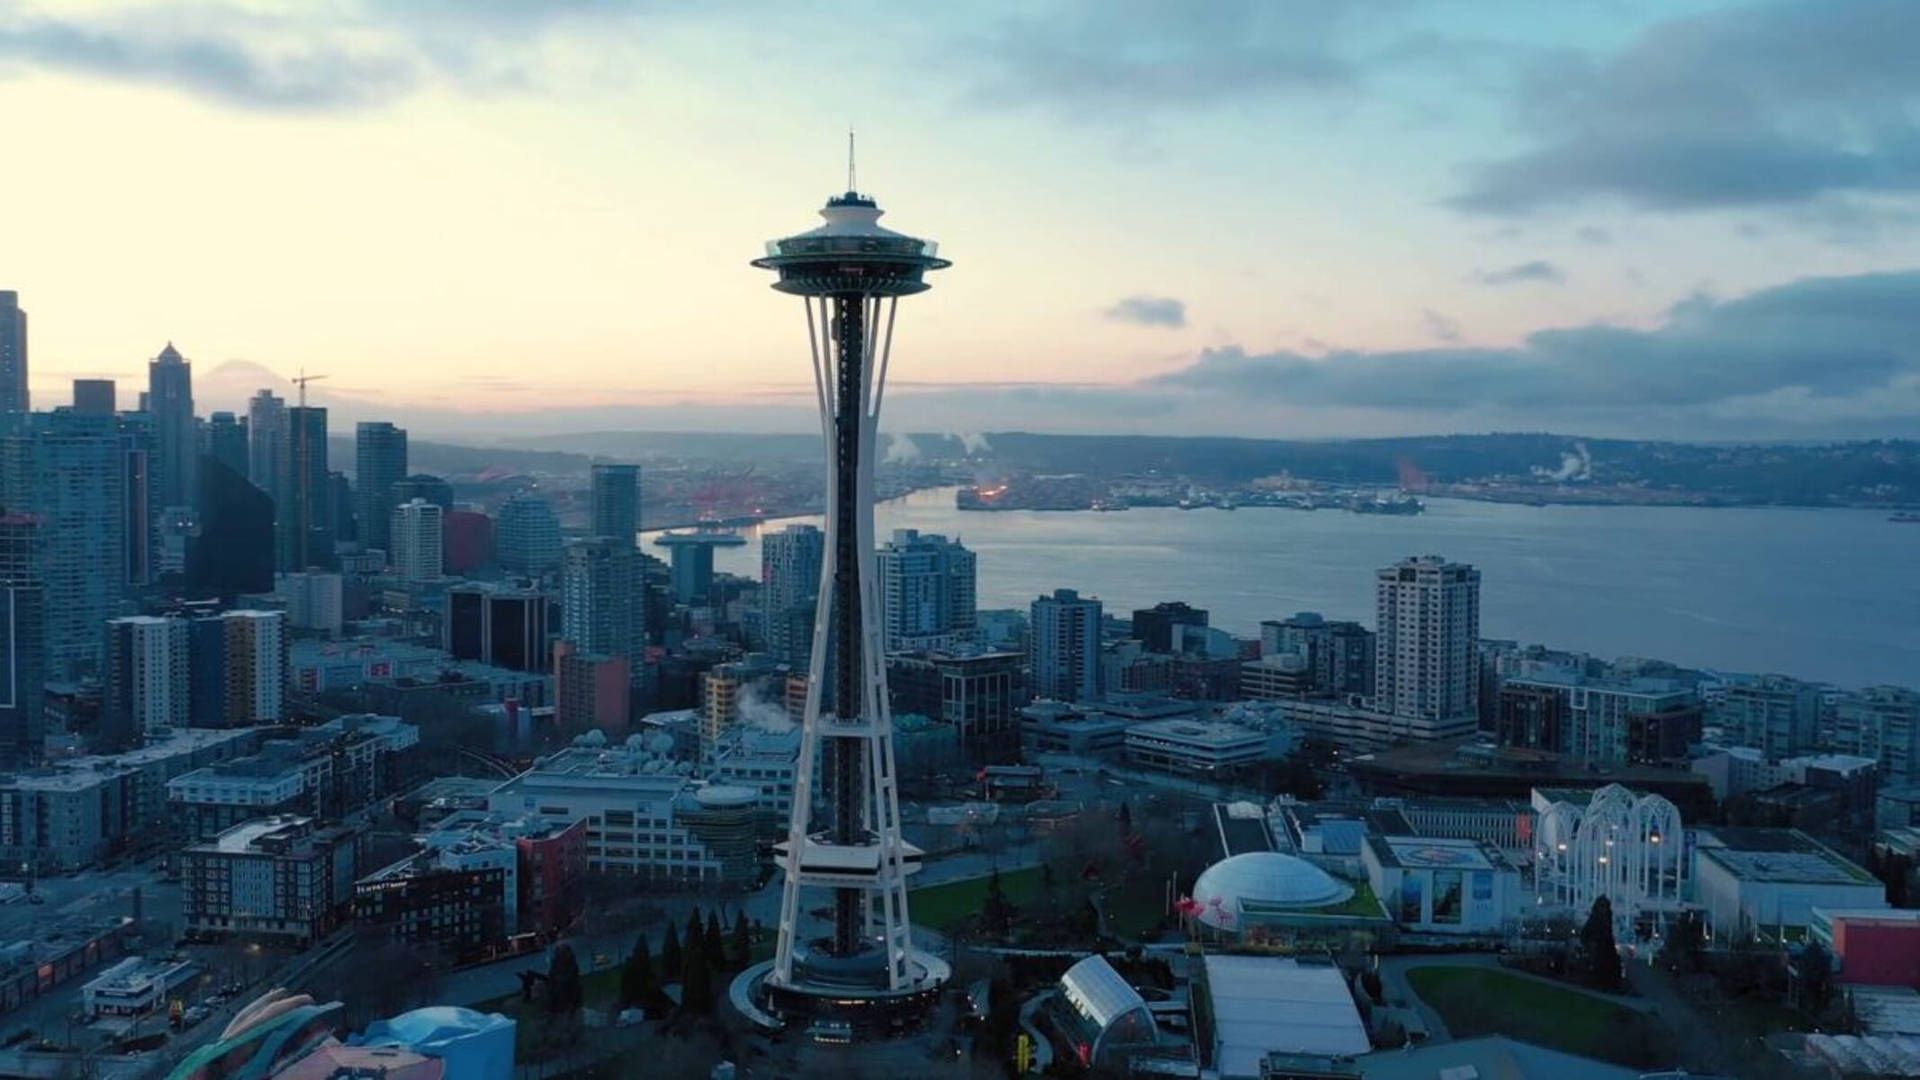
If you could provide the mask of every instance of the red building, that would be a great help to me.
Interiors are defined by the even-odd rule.
[[[491,564],[494,559],[493,521],[483,513],[456,510],[444,513],[442,521],[443,541],[443,569],[449,575],[461,574]]]
[[[1875,985],[1920,987],[1920,911],[1896,909],[1830,910],[1815,908],[1812,913],[1811,936],[1827,948],[1839,964],[1836,982]]]
[[[548,822],[542,831],[528,831],[515,838],[519,854],[520,932],[555,934],[566,929],[580,913],[583,897],[582,880],[587,868],[586,847],[587,823],[584,818],[569,823]]]
[[[631,693],[628,661],[622,657],[584,652],[572,641],[561,640],[554,643],[555,722],[561,733],[576,733],[597,727],[611,740],[624,738],[629,733]]]

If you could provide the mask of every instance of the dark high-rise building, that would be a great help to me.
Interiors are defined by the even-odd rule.
[[[327,485],[321,513],[324,526],[334,541],[351,541],[360,539],[359,524],[356,512],[356,494],[352,483],[342,471],[330,470],[327,475]]]
[[[1017,716],[1026,703],[1024,657],[1016,653],[987,653],[971,655],[946,655],[935,653],[901,653],[888,656],[887,669],[895,716],[914,712],[955,726],[972,761],[996,761],[1011,758],[1018,750]]]
[[[155,450],[153,465],[154,489],[159,507],[188,507],[196,490],[195,477],[199,453],[195,424],[191,366],[170,342],[149,365],[149,385],[146,409],[154,418]]]
[[[1301,612],[1287,619],[1262,621],[1262,655],[1293,653],[1302,659],[1311,689],[1322,693],[1367,695],[1373,692],[1374,634],[1358,623],[1326,620],[1316,612]]]
[[[205,426],[207,456],[219,461],[244,479],[249,471],[250,446],[246,422],[228,411],[215,411]]]
[[[283,564],[283,569],[298,570],[314,566],[328,567],[334,563],[333,538],[327,505],[329,492],[328,467],[327,411],[324,407],[295,407],[287,408],[288,432],[289,487],[286,492],[286,503],[292,511],[281,510],[279,517],[289,556]]]
[[[45,685],[44,590],[39,522],[33,515],[0,511],[0,766],[12,768],[39,761],[44,750]]]
[[[481,583],[456,586],[448,590],[443,645],[457,660],[469,660],[520,671],[545,671],[549,662],[549,601],[538,589],[508,588]]]
[[[115,381],[111,379],[75,379],[72,384],[73,411],[86,415],[99,416],[112,416],[117,410],[117,390]]]
[[[1149,651],[1159,653],[1172,653],[1175,626],[1207,627],[1210,614],[1206,610],[1194,608],[1184,602],[1162,602],[1149,609],[1136,609],[1132,616],[1132,636],[1143,643]]]
[[[402,503],[395,498],[394,486],[407,477],[408,444],[406,431],[384,421],[362,421],[356,427],[355,515],[358,522],[358,538],[365,547],[391,551],[390,531],[393,508]]]
[[[453,489],[447,481],[440,477],[429,474],[421,473],[405,477],[394,484],[393,497],[396,505],[418,498],[438,506],[445,512],[453,512]]]
[[[631,548],[637,545],[636,535],[640,525],[640,480],[639,465],[597,463],[591,466],[590,517],[588,535],[613,537]]]
[[[217,598],[228,604],[242,593],[266,593],[274,588],[274,517],[272,500],[227,463],[210,457],[200,462],[199,533],[188,542],[186,568],[186,593],[191,599]]]
[[[1566,722],[1562,707],[1564,695],[1555,687],[1537,685],[1517,684],[1502,687],[1498,693],[1495,735],[1500,745],[1558,752],[1565,748]]]
[[[24,413],[29,411],[27,314],[19,307],[17,291],[0,289],[0,413]]]
[[[122,456],[121,514],[124,533],[124,583],[128,588],[137,589],[151,583],[155,578],[154,553],[158,546],[155,525],[160,509],[155,503],[153,464],[157,455],[152,415],[144,412],[120,413],[116,419]]]

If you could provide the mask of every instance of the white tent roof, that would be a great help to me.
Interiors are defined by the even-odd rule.
[[[1354,1055],[1368,1052],[1370,1045],[1364,1022],[1339,969],[1329,966],[1304,966],[1283,957],[1209,955],[1204,960],[1214,1022],[1214,1064],[1222,1078],[1258,1077],[1265,1054],[1274,1051],[1326,1055]]]

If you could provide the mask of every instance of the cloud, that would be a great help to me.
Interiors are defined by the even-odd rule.
[[[1137,112],[1218,103],[1280,93],[1319,93],[1350,88],[1360,76],[1356,64],[1338,54],[1334,42],[1358,5],[1343,2],[1284,6],[1243,0],[1182,6],[1145,0],[1074,0],[1005,20],[970,50],[982,70],[970,96],[982,103],[1000,106],[1048,106],[1130,120]]]
[[[1542,260],[1533,260],[1527,262],[1491,271],[1476,271],[1473,278],[1483,285],[1496,286],[1532,282],[1556,284],[1563,284],[1566,279],[1566,271],[1552,263]]]
[[[1437,339],[1450,343],[1459,341],[1461,334],[1461,328],[1458,322],[1433,309],[1423,309],[1422,314],[1423,323],[1431,335]]]
[[[1514,349],[1457,347],[1383,352],[1342,351],[1317,359],[1286,351],[1252,355],[1237,347],[1207,350],[1191,367],[1150,380],[1148,386],[1247,400],[1262,399],[1295,405],[1422,410],[1688,409],[1718,405],[1741,398],[1795,391],[1816,400],[1868,396],[1920,376],[1920,271],[1801,280],[1725,302],[1700,295],[1675,306],[1658,329],[1638,330],[1597,325],[1536,331]]]
[[[1596,245],[1603,245],[1611,243],[1613,239],[1611,231],[1603,227],[1595,226],[1584,226],[1576,231],[1576,237],[1584,243]]]
[[[1109,319],[1149,326],[1178,328],[1186,326],[1186,307],[1183,301],[1174,298],[1137,295],[1121,299],[1105,311],[1105,316]]]
[[[467,91],[527,88],[532,79],[525,67],[541,34],[592,19],[603,25],[638,15],[684,10],[679,0],[555,0],[543,3],[511,3],[504,0],[420,0],[416,3],[381,0],[262,8],[238,3],[186,6],[86,5],[62,15],[43,14],[0,0],[0,65],[47,69],[106,79],[168,87],[224,105],[265,111],[336,112],[371,109],[397,101],[439,79]]]
[[[171,85],[200,97],[253,108],[296,111],[362,108],[387,102],[416,88],[422,74],[416,60],[387,42],[355,41],[288,20],[229,9],[203,9],[203,17],[163,17],[157,12],[133,12],[86,21],[24,15],[0,10],[0,59],[64,71],[125,81]]]
[[[1646,210],[1690,211],[1733,206],[1797,204],[1834,194],[1911,193],[1920,189],[1920,69],[1910,44],[1920,38],[1920,5],[1906,0],[1786,0],[1745,5],[1656,23],[1616,55],[1598,60],[1582,52],[1561,52],[1538,65],[1519,87],[1516,121],[1533,145],[1515,154],[1479,163],[1451,206],[1473,213],[1511,215],[1598,197],[1612,197]]]

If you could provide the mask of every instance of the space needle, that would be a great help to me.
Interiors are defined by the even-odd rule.
[[[731,998],[764,1027],[804,1026],[824,1040],[884,1037],[920,1026],[951,973],[947,963],[912,946],[906,879],[920,868],[922,851],[902,839],[874,544],[874,451],[898,300],[929,289],[925,273],[948,267],[934,243],[884,228],[876,200],[856,190],[850,134],[847,191],[827,199],[818,228],[770,242],[753,265],[777,273],[774,290],[802,298],[827,463],[825,545],[790,826],[774,855],[785,875],[775,956],[740,975]],[[808,933],[802,895],[807,888],[831,890],[829,926]],[[815,818],[817,766],[822,816]]]

